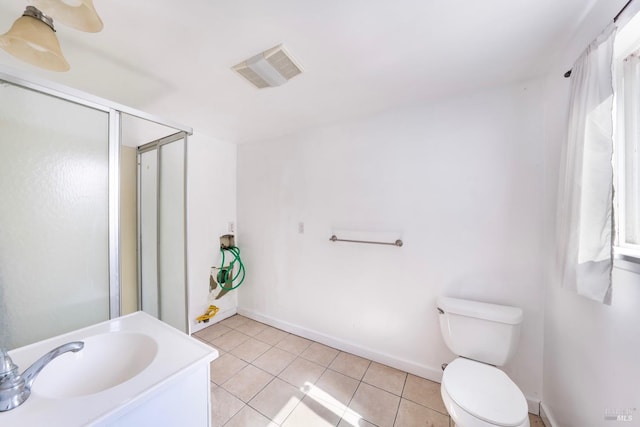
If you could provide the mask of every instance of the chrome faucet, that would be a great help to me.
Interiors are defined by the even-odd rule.
[[[67,352],[76,352],[80,350],[84,347],[84,343],[80,341],[65,344],[54,349],[43,356],[35,362],[20,375],[18,372],[18,368],[4,349],[0,348],[0,412],[8,411],[17,407],[27,400],[31,393],[31,389],[36,377],[47,364],[57,357]]]

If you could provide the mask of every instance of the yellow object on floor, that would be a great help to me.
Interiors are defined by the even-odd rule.
[[[202,315],[198,317],[196,319],[198,323],[203,322],[207,322],[218,313],[219,309],[218,307],[214,305],[210,305],[206,312]]]

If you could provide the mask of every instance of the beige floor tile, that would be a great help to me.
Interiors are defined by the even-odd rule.
[[[297,358],[286,368],[278,375],[279,378],[300,389],[306,392],[307,387],[314,384],[322,374],[326,368],[322,366],[302,358]]]
[[[337,427],[355,427],[353,426],[362,427],[378,427],[373,424],[369,422],[364,419],[360,415],[349,409],[347,409],[343,417]]]
[[[339,351],[335,349],[316,342],[313,342],[300,356],[306,359],[326,367],[328,367],[335,358],[338,355]]]
[[[246,406],[236,414],[224,427],[277,427],[277,424],[276,424],[249,406]]]
[[[444,414],[447,414],[440,392],[440,384],[438,383],[409,374],[407,378],[402,396],[403,397],[414,402],[438,411]]]
[[[192,339],[193,338],[201,342],[202,343],[210,346],[213,347],[212,344],[202,338],[195,335],[192,335]]]
[[[298,404],[304,396],[302,392],[279,378],[275,378],[249,402],[249,405],[279,425],[285,420]],[[247,427],[252,424],[246,424]]]
[[[290,334],[286,332],[269,326],[265,326],[267,327],[253,337],[271,345],[275,345],[285,338]]]
[[[372,361],[362,380],[363,381],[394,394],[400,396],[402,393],[407,375],[407,373]]]
[[[540,417],[532,414],[529,414],[530,427],[545,427],[544,423]]]
[[[356,379],[361,380],[367,369],[370,363],[370,361],[349,353],[340,352],[329,366],[329,368],[336,371]]]
[[[421,426],[444,427],[449,426],[449,418],[441,398],[439,384],[306,339],[260,323],[242,316],[237,315],[197,332],[194,337],[218,349],[221,355],[211,365],[212,395],[211,393],[212,426],[236,427],[263,426],[305,427],[326,426],[350,427],[358,426],[373,427],[398,426]],[[539,418],[530,415],[531,427],[544,427]]]
[[[248,362],[252,362],[261,355],[271,348],[271,346],[261,341],[257,340],[253,338],[249,338],[249,339],[233,349],[230,353]]]
[[[201,330],[200,331],[191,333],[191,336],[195,338],[200,338],[201,335],[204,330],[205,329]]]
[[[273,375],[278,375],[292,362],[296,359],[296,356],[288,352],[275,347],[273,347],[253,361],[253,365],[258,367]]]
[[[211,388],[211,423],[212,427],[221,427],[232,417],[244,407],[246,404],[222,388],[212,383]]]
[[[214,360],[210,365],[210,377],[211,381],[219,385],[226,381],[242,369],[247,366],[247,363],[232,355],[227,353]]]
[[[224,325],[218,323],[201,330],[194,335],[204,340],[209,342],[213,339],[218,337],[232,330],[232,329]]]
[[[239,398],[244,402],[248,402],[275,377],[251,365],[248,365],[221,385],[223,388]]]
[[[225,334],[215,338],[210,341],[210,343],[219,348],[225,351],[230,351],[244,342],[250,338],[250,337],[237,331],[233,330]]]
[[[237,330],[247,335],[251,336],[255,336],[267,328],[267,326],[259,322],[249,319],[248,321],[241,324],[237,326],[236,330]]]
[[[243,316],[239,315],[234,315],[220,322],[219,323],[230,328],[235,329],[240,325],[251,319],[249,319]]]
[[[299,355],[307,349],[311,345],[312,341],[306,339],[295,335],[289,334],[275,346],[296,355]]]
[[[328,427],[335,426],[339,421],[344,412],[344,408],[334,407],[324,402],[316,401],[307,395],[294,409],[282,425],[284,427]]]
[[[400,397],[394,395],[385,391],[364,383],[360,383],[349,406],[349,408],[366,420],[380,427],[391,427],[393,425],[399,405]]]
[[[312,390],[306,393],[318,400],[324,400],[347,407],[360,383],[357,380],[329,369],[327,369],[318,380]]]
[[[399,427],[449,427],[449,417],[441,413],[405,399],[401,399],[400,405],[394,426]]]

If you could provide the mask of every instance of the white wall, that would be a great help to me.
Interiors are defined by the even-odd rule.
[[[594,302],[561,288],[557,279],[553,273],[555,248],[555,214],[560,148],[564,141],[570,84],[559,72],[549,78],[546,94],[546,157],[545,242],[547,256],[545,274],[546,291],[545,310],[543,381],[543,410],[554,427],[615,425],[640,426],[640,411],[633,411],[633,421],[620,423],[604,420],[605,410],[610,409],[640,408],[640,318],[640,275],[618,268],[613,269],[613,300],[610,306]]]
[[[188,307],[190,332],[195,332],[235,312],[237,305],[237,292],[231,292],[216,301],[210,300],[209,291],[209,278],[210,267],[219,264],[219,235],[228,234],[228,222],[236,223],[236,145],[214,139],[195,131],[188,141],[188,268],[189,298]],[[209,304],[214,304],[222,309],[217,316],[208,323],[198,323],[194,320],[205,311]]]
[[[633,409],[631,422],[620,423],[629,426],[640,426],[640,387],[638,383],[640,376],[640,312],[637,304],[640,299],[640,275],[616,268],[614,272],[614,295],[612,305],[608,306],[596,303],[559,288],[556,283],[550,282],[546,302],[543,407],[555,427],[574,426],[592,426],[618,424],[604,421],[605,411],[609,409]]]
[[[543,301],[541,239],[542,232],[543,158],[542,100],[539,82],[532,81],[413,108],[396,110],[357,121],[316,129],[270,141],[238,146],[238,217],[248,278],[239,295],[239,312],[324,342],[436,380],[441,378],[440,365],[453,359],[441,338],[435,303],[439,295],[457,296],[524,307],[525,317],[519,351],[507,370],[530,399],[540,400],[542,363]],[[369,232],[393,231],[406,242],[402,248],[328,242],[336,228]],[[298,232],[298,222],[304,222],[304,235]]]

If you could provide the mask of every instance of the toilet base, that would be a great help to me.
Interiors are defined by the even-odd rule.
[[[456,427],[497,427],[497,425],[489,423],[471,415],[454,402],[442,385],[440,387],[442,399],[450,416]],[[529,418],[525,417],[525,422],[515,427],[530,427]]]

